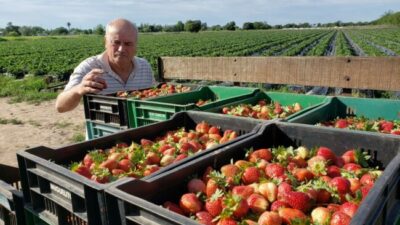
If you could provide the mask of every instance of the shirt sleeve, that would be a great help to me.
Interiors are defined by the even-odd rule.
[[[65,91],[69,90],[73,87],[81,83],[82,80],[84,76],[92,70],[93,66],[93,62],[94,58],[92,57],[88,59],[87,59],[82,62],[75,68],[73,72],[70,76],[69,81],[66,86],[64,90]]]

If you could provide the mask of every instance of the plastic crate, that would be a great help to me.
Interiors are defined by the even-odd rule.
[[[234,106],[241,104],[247,104],[256,105],[261,100],[266,100],[267,104],[274,102],[279,102],[282,106],[293,105],[294,103],[298,103],[302,106],[302,110],[283,119],[284,120],[289,120],[310,110],[323,104],[327,104],[331,101],[332,97],[329,97],[317,95],[308,95],[288,93],[272,92],[259,92],[252,97],[213,108],[208,109],[204,111],[216,113],[222,113],[222,109],[225,107],[229,107]],[[249,119],[253,119],[255,118],[247,117]],[[230,114],[226,116],[231,116]]]
[[[127,98],[121,97],[116,97],[116,93],[106,95],[100,95],[92,94],[84,95],[83,99],[84,101],[84,106],[85,118],[94,122],[101,122],[115,126],[119,126],[125,129],[132,126],[129,126],[128,116],[127,109]],[[183,84],[186,86],[191,87],[192,90],[196,90],[200,87],[196,85],[187,84]],[[159,88],[163,83],[160,83],[155,87]],[[170,83],[176,85],[178,84],[172,83]]]
[[[182,93],[174,95],[142,100],[128,99],[128,108],[129,122],[132,127],[138,127],[156,122],[164,121],[168,119],[177,112],[191,110],[198,110],[202,111],[235,101],[250,97],[259,91],[258,89],[252,88],[231,87],[213,86],[199,88],[199,90],[188,93]],[[199,99],[206,100],[211,99],[212,102],[199,106],[195,104]]]
[[[25,211],[26,225],[48,225],[50,224],[46,222],[39,217],[37,213],[36,213],[28,206],[26,206],[25,209]]]
[[[113,134],[122,130],[124,130],[124,128],[110,125],[99,122],[89,121],[91,120],[86,120],[86,126],[88,138],[90,140],[108,135]]]
[[[288,122],[297,123],[311,124],[315,124],[320,122],[333,120],[338,117],[343,118],[347,116],[363,116],[369,119],[375,119],[382,118],[388,120],[400,120],[400,100],[378,99],[357,98],[349,97],[335,97],[328,103],[315,108],[305,113],[290,119],[288,119]]]
[[[106,191],[106,200],[110,209],[108,212],[114,224],[122,224],[126,225],[137,224],[198,224],[196,221],[172,212],[160,206],[166,201],[177,202],[186,189],[187,179],[196,175],[201,176],[208,166],[218,169],[223,165],[245,158],[246,150],[251,147],[255,149],[263,147],[291,146],[296,147],[303,145],[308,147],[323,146],[329,147],[337,154],[341,154],[349,148],[358,148],[364,151],[368,151],[372,156],[372,166],[378,166],[385,167],[384,173],[376,182],[374,187],[359,208],[357,213],[352,220],[352,224],[375,224],[388,225],[388,214],[395,210],[393,206],[400,200],[399,192],[400,184],[400,156],[399,152],[400,146],[400,140],[390,136],[385,137],[349,131],[329,129],[307,125],[277,122],[268,124],[262,128],[258,134],[252,136],[233,143],[229,146],[198,158],[188,163],[175,168],[165,173],[145,181],[139,180],[133,180],[129,182],[111,187]]]
[[[96,225],[107,224],[106,215],[105,211],[106,207],[104,200],[104,190],[115,183],[124,182],[128,177],[108,184],[99,184],[80,175],[71,171],[62,165],[68,165],[73,161],[77,161],[82,160],[85,155],[89,150],[98,149],[105,149],[113,147],[116,143],[121,142],[129,143],[132,141],[139,143],[142,138],[152,139],[161,135],[168,131],[184,127],[188,129],[195,129],[196,124],[205,121],[213,125],[220,126],[222,131],[229,129],[237,131],[239,135],[235,140],[239,140],[247,137],[255,133],[260,128],[260,123],[245,121],[238,119],[233,120],[220,115],[201,112],[183,112],[176,115],[170,120],[135,129],[131,129],[92,140],[71,145],[56,149],[47,148],[43,146],[22,151],[17,153],[18,162],[20,168],[21,178],[25,201],[31,204],[34,211],[39,213],[40,216],[46,218],[56,224],[72,224],[67,221],[77,221],[73,224],[82,224]],[[193,159],[212,152],[217,149],[229,145],[232,141],[225,143],[200,152],[170,165],[162,168],[148,177],[143,177],[144,180],[162,173],[182,164],[186,163]]]
[[[25,225],[24,206],[22,191],[20,191],[20,180],[19,175],[18,168],[0,164],[0,217],[0,224],[9,225]]]

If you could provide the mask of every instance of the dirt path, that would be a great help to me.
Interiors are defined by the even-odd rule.
[[[0,98],[0,164],[4,164],[17,166],[16,156],[16,152],[29,148],[41,145],[52,147],[58,147],[76,142],[78,136],[84,136],[85,132],[85,121],[82,103],[73,111],[61,114],[55,111],[54,104],[54,100],[42,103],[37,105],[26,103],[19,103],[9,104],[7,98]]]

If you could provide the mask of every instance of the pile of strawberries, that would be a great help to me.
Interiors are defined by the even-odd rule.
[[[331,149],[324,147],[309,149],[302,147],[295,149],[291,147],[278,147],[249,150],[245,160],[239,160],[223,166],[218,170],[208,167],[201,178],[192,178],[187,184],[187,190],[177,202],[167,201],[162,205],[167,209],[194,219],[203,224],[231,225],[242,224],[276,225],[285,224],[317,224],[340,225],[349,224],[357,209],[383,171],[366,167],[368,156],[357,150],[349,150],[340,156],[335,155]]]
[[[196,106],[203,106],[204,105],[212,102],[212,100],[210,99],[202,100],[204,99],[200,99],[196,102]]]
[[[278,118],[284,118],[301,110],[302,109],[300,104],[296,103],[291,106],[283,106],[278,102],[267,104],[266,100],[260,100],[257,105],[245,104],[240,104],[235,106],[225,107],[222,109],[222,113],[230,115],[246,117],[252,117],[252,118],[268,120]]]
[[[186,131],[184,127],[174,131],[169,131],[164,135],[153,140],[141,139],[139,144],[134,142],[130,145],[123,143],[119,143],[110,149],[104,150],[95,150],[87,153],[82,161],[74,163],[70,166],[71,170],[99,183],[107,183],[126,176],[140,178],[151,174],[157,171],[162,167],[164,167],[204,150],[231,140],[237,137],[237,132],[230,130],[225,130],[223,133],[218,127],[210,125],[204,121],[196,125],[195,130]]]
[[[186,86],[184,86],[181,84],[176,84],[178,85],[164,83],[158,88],[156,87],[142,90],[132,91],[121,91],[117,92],[117,97],[122,97],[131,98],[142,99],[160,96],[164,96],[170,94],[187,92],[191,90],[191,88]]]
[[[370,120],[364,117],[348,117],[344,118],[338,118],[332,121],[324,122],[317,124],[318,125],[339,128],[344,128],[354,130],[358,130],[376,132],[384,133],[389,134],[400,135],[400,120],[389,121],[382,119],[374,120]]]

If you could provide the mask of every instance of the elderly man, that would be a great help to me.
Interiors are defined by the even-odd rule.
[[[150,64],[145,60],[135,56],[137,47],[138,33],[136,26],[126,19],[115,19],[108,24],[106,28],[105,43],[105,52],[99,55],[90,57],[79,64],[74,70],[63,92],[58,95],[56,102],[56,108],[58,112],[66,112],[75,108],[79,103],[82,96],[89,93],[106,94],[124,90],[134,90],[146,88],[153,86],[155,82]]]

